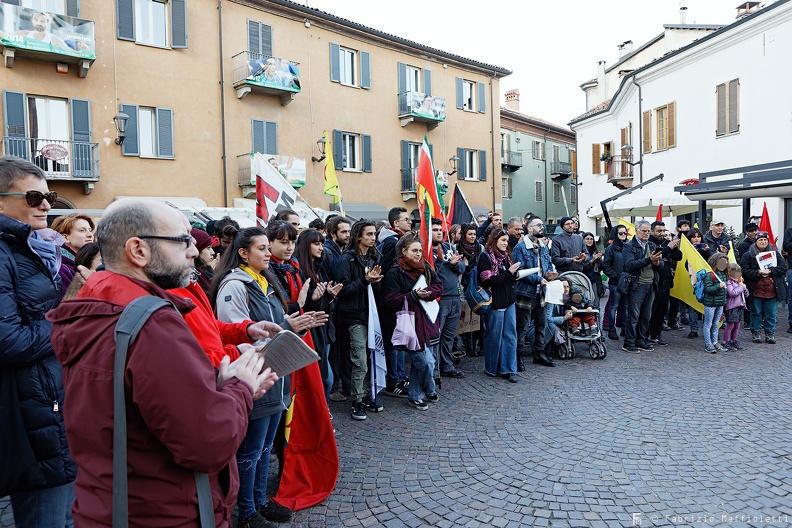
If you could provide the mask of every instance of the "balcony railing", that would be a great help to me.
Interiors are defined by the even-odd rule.
[[[632,163],[632,156],[628,156],[616,155],[618,156],[613,156],[608,165],[608,182],[619,188],[624,189],[631,187],[633,178],[633,166],[629,164]]]
[[[260,158],[262,163],[267,162],[272,169],[265,166],[262,170],[265,179],[268,177],[283,177],[293,187],[298,189],[304,187],[306,182],[306,159],[301,157],[293,156],[263,154],[264,158]],[[256,172],[251,169],[255,153],[245,153],[237,156],[238,174],[238,185],[243,188],[244,194],[255,193],[255,178]]]
[[[507,167],[516,169],[522,167],[522,152],[502,149],[501,152],[501,164]]]
[[[299,63],[244,50],[233,57],[234,75],[234,86],[237,90],[237,94],[240,99],[252,91],[280,96],[282,104],[288,104],[296,93],[301,92],[301,85],[299,67]]]
[[[5,136],[2,140],[4,155],[13,155],[26,160],[40,167],[44,172],[47,179],[60,180],[98,181],[100,176],[98,143]]]
[[[416,193],[416,176],[417,168],[412,168],[410,169],[401,169],[401,192],[404,193]]]
[[[572,164],[569,162],[553,161],[551,167],[552,174],[569,175],[572,173]]]
[[[4,48],[5,63],[7,67],[13,67],[15,54],[53,61],[80,64],[80,76],[84,78],[91,64],[96,58],[95,25],[94,21],[52,13],[41,13],[36,10],[0,2],[0,47]]]
[[[411,120],[427,123],[433,128],[439,123],[444,121],[446,117],[445,98],[434,96],[419,92],[412,91],[404,92],[398,94],[398,118],[406,120],[405,124]]]

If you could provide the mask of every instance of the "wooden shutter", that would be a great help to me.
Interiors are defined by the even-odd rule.
[[[459,181],[466,179],[466,153],[465,149],[461,148],[457,148],[458,165],[458,169],[457,173]]]
[[[577,160],[576,151],[571,149],[570,154],[570,158],[571,168],[574,173],[577,174]]]
[[[171,18],[171,48],[178,49],[182,49],[187,48],[187,13],[186,0],[170,0]]]
[[[667,148],[676,147],[676,106],[675,102],[672,102],[667,105],[667,113],[668,133]]]
[[[75,99],[70,100],[71,112],[71,138],[73,142],[72,146],[73,172],[74,176],[92,176],[92,165],[91,133],[90,104],[89,100]]]
[[[629,144],[628,127],[621,128],[620,141],[622,147]]]
[[[478,113],[486,113],[486,89],[484,83],[477,83],[478,107]]]
[[[117,38],[122,40],[135,41],[134,14],[134,0],[117,0],[116,5],[116,10]]]
[[[457,77],[455,78],[456,90],[456,106],[459,110],[464,108],[464,100],[463,79]]]
[[[484,150],[478,150],[479,166],[479,181],[487,181],[487,172],[486,151]]]
[[[642,115],[642,136],[643,134],[642,143],[643,153],[652,153],[652,126],[651,111],[644,111]]]
[[[340,47],[338,44],[330,43],[330,70],[331,82],[336,82],[340,83]]]
[[[157,157],[166,158],[174,158],[174,142],[173,119],[173,113],[172,109],[162,108],[156,108],[157,135]]]
[[[431,70],[427,69],[423,69],[423,92],[427,95],[432,95],[432,83]]]
[[[343,170],[343,136],[342,131],[338,130],[333,130],[333,155],[334,159],[335,169],[339,170]]]
[[[600,144],[592,144],[592,174],[601,174],[600,148]]]
[[[262,56],[269,57],[273,57],[272,28],[269,24],[259,23],[260,31],[260,52]]]
[[[372,150],[371,135],[361,135],[362,143],[363,165],[363,172],[372,173]]]
[[[739,90],[740,88],[739,79],[736,79],[729,82],[728,99],[729,103],[728,108],[728,125],[729,133],[733,133],[738,132],[740,127],[739,120]]]
[[[3,103],[5,131],[5,136],[12,138],[27,138],[25,114],[25,94],[20,92],[15,92],[3,90]],[[11,141],[4,153],[26,159],[28,158],[28,149],[26,141]]]
[[[122,154],[128,156],[139,156],[139,145],[138,122],[138,105],[129,105],[121,104],[121,112],[122,112],[129,116],[127,123],[126,138],[122,144]]]
[[[79,17],[80,12],[79,7],[79,0],[66,0],[66,16]]]
[[[716,136],[720,136],[726,134],[727,128],[727,86],[724,82],[716,87]]]
[[[360,87],[364,89],[371,89],[371,81],[370,58],[370,53],[361,51],[360,54],[361,71],[360,80]]]

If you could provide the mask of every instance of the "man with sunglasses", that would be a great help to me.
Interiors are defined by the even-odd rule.
[[[63,415],[65,405],[61,366],[55,356],[50,336],[52,325],[45,318],[45,313],[58,305],[60,298],[60,252],[51,235],[55,233],[47,228],[47,215],[58,196],[49,191],[44,173],[39,167],[19,158],[4,155],[0,160],[0,293],[0,370],[4,394],[0,414],[0,485],[0,496],[10,492],[15,524],[28,527],[73,526],[71,515],[76,467],[69,453]]]
[[[115,202],[104,213],[96,232],[106,270],[93,274],[88,279],[75,300],[66,301],[48,314],[56,353],[63,366],[66,389],[69,395],[68,438],[80,470],[76,480],[75,522],[81,526],[112,526],[113,424],[114,330],[124,307],[138,297],[157,296],[173,304],[159,309],[146,321],[128,351],[124,379],[124,394],[127,404],[128,507],[130,526],[198,526],[199,511],[194,472],[207,473],[214,500],[214,520],[217,526],[228,526],[239,483],[235,455],[245,435],[254,398],[260,397],[278,378],[267,369],[263,369],[263,359],[250,344],[239,345],[240,357],[232,363],[224,357],[217,374],[182,316],[196,308],[190,301],[165,290],[187,286],[197,250],[185,215],[159,202],[129,199]]]

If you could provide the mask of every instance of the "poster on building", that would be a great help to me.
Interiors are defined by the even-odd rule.
[[[294,92],[300,92],[301,86],[300,87],[299,67],[297,63],[286,60],[273,57],[265,57],[257,59],[250,57],[248,61],[248,76],[246,80],[247,83],[265,87]]]
[[[410,92],[411,104],[411,113],[416,116],[426,117],[440,121],[444,121],[446,117],[445,98],[434,96],[419,92]]]
[[[298,189],[304,187],[306,182],[306,158],[290,156],[262,154],[269,164],[273,166],[287,181],[293,187]],[[255,185],[255,176],[254,171],[251,171],[251,185]]]
[[[21,7],[0,2],[0,44],[5,47],[17,49],[50,53],[90,60],[95,60],[95,25],[93,21]]]

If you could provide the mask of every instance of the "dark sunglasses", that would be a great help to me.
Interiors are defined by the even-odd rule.
[[[193,240],[192,236],[188,235],[184,235],[179,237],[166,236],[150,235],[142,235],[137,237],[141,239],[152,239],[169,241],[174,242],[181,243],[185,244],[185,249],[189,249],[190,245]]]
[[[30,207],[36,208],[40,206],[45,199],[50,205],[54,205],[57,200],[58,196],[56,192],[43,193],[33,190],[35,191],[19,192],[12,192],[0,193],[0,196],[24,196],[27,203]]]

